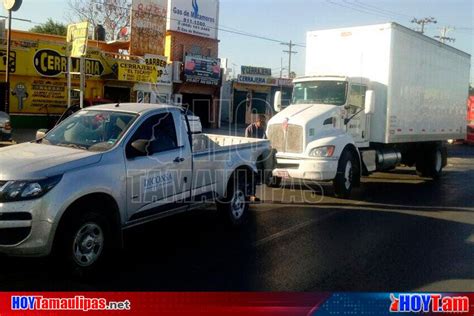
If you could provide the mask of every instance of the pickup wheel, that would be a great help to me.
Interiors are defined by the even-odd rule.
[[[341,198],[348,198],[352,191],[353,185],[357,182],[355,176],[356,178],[358,174],[357,170],[357,160],[352,152],[346,149],[341,156],[338,166],[336,177],[333,182],[334,189],[336,197]]]
[[[83,276],[97,269],[103,262],[106,255],[109,251],[109,247],[111,234],[110,226],[107,220],[101,215],[95,212],[89,211],[83,213],[77,213],[68,218],[59,232],[59,253],[68,268],[70,268],[75,275],[79,276]]]
[[[240,226],[247,218],[249,206],[249,200],[246,182],[246,178],[247,173],[239,170],[230,180],[227,188],[226,195],[224,198],[217,202],[217,206],[219,215],[226,223],[232,226]]]

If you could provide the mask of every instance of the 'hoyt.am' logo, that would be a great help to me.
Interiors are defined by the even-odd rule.
[[[390,308],[390,312],[416,312],[414,313],[422,312],[429,313],[427,312],[436,313],[457,313],[468,312],[470,307],[469,301],[469,297],[465,296],[459,296],[439,294],[390,294],[391,303]]]

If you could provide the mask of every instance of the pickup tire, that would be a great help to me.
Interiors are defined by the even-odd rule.
[[[250,181],[248,173],[244,170],[237,170],[236,172],[229,181],[227,189],[224,197],[217,201],[218,214],[226,224],[236,227],[244,223],[248,215],[249,205],[249,201],[247,180]]]
[[[342,154],[338,164],[337,174],[333,182],[335,196],[339,198],[349,198],[351,194],[354,184],[357,183],[356,178],[358,174],[357,169],[357,160],[352,151],[346,149]]]
[[[107,221],[105,217],[98,213],[93,211],[88,211],[84,212],[76,212],[66,219],[59,231],[58,242],[58,253],[65,264],[67,269],[72,271],[74,276],[85,276],[92,272],[97,270],[99,266],[101,266],[110,250],[112,236],[109,222]]]
[[[423,177],[431,178],[435,180],[439,179],[441,176],[443,168],[445,164],[444,162],[446,159],[446,150],[443,151],[443,147],[438,145],[427,148],[418,154],[416,165],[417,174]]]

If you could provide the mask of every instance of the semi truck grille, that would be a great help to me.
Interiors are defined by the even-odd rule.
[[[289,124],[286,132],[281,124],[269,125],[268,135],[267,135],[273,146],[278,152],[297,153],[303,153],[303,129],[301,126]]]

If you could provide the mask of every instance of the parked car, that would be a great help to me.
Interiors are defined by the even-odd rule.
[[[121,235],[124,229],[175,214],[182,213],[214,202],[224,222],[232,226],[243,224],[248,211],[249,197],[255,194],[257,159],[270,150],[270,141],[228,136],[202,134],[193,134],[188,123],[188,117],[179,106],[140,104],[101,105],[83,109],[52,130],[40,140],[0,149],[0,213],[6,215],[1,218],[0,237],[0,252],[13,255],[30,256],[44,256],[50,254],[54,248],[67,265],[75,270],[86,271],[100,263],[108,252],[121,245]]]
[[[0,111],[0,142],[10,142],[12,139],[12,129],[11,124],[10,117],[7,113],[3,112]]]

